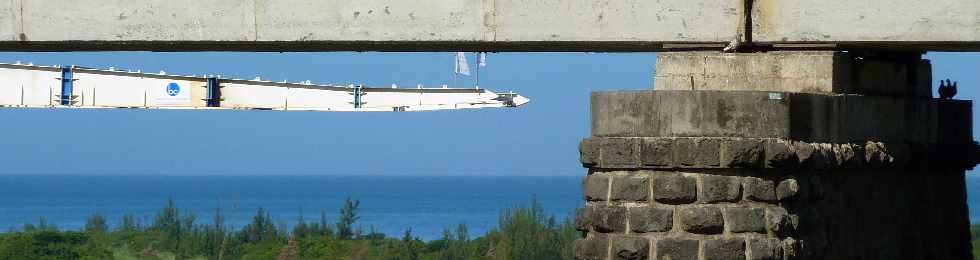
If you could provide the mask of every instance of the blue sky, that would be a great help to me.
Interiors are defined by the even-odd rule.
[[[578,163],[577,143],[589,134],[588,103],[589,92],[599,90],[651,89],[656,54],[652,53],[613,54],[571,53],[503,53],[489,55],[489,66],[482,70],[481,86],[500,91],[515,90],[533,101],[523,108],[413,113],[350,113],[328,112],[229,111],[100,110],[0,109],[0,174],[70,174],[291,175],[295,174],[380,175],[553,175],[582,176],[585,172]],[[113,52],[109,53],[0,53],[0,62],[24,61],[41,65],[70,64],[91,67],[109,67],[156,72],[164,70],[171,74],[211,74],[250,79],[261,75],[263,79],[345,84],[356,83],[378,86],[423,84],[434,86],[452,83],[453,54],[449,53],[178,53]],[[935,53],[926,56],[933,60],[935,81],[948,77],[960,82],[960,99],[974,99],[979,94],[974,86],[980,84],[980,53]]]

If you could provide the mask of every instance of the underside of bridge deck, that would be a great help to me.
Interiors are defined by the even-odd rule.
[[[660,1],[520,0],[392,1],[376,0],[354,1],[258,0],[176,0],[172,1],[124,0],[14,0],[0,2],[0,51],[89,51],[112,50],[189,51],[463,51],[585,51],[589,52],[719,50],[734,40],[777,49],[833,49],[880,48],[913,51],[980,51],[980,2],[956,0],[783,1],[773,0],[664,0]]]

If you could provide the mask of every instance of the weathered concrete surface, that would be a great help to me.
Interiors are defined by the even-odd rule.
[[[256,2],[255,20],[256,41],[425,41],[479,41],[492,39],[493,34],[486,22],[491,7],[482,1],[432,1],[420,0],[398,1],[350,1],[340,0],[318,1],[296,0],[263,0]]]
[[[699,136],[786,137],[791,135],[789,99],[769,100],[768,93],[758,92],[688,91],[611,91],[609,92],[593,92],[592,97],[592,132],[594,136],[614,137]]]
[[[654,77],[654,88],[658,90],[744,90],[833,93],[835,87],[846,83],[834,81],[839,77],[839,71],[835,71],[834,61],[840,59],[841,53],[832,51],[799,51],[756,53],[725,53],[704,51],[706,52],[688,52],[662,53],[658,55],[657,64]]]
[[[664,42],[689,41],[703,43],[725,43],[735,35],[736,0],[683,0],[647,1],[639,0],[600,2],[586,0],[558,1],[519,0],[397,1],[370,0],[366,1],[331,0],[327,1],[277,0],[242,1],[238,0],[166,1],[144,0],[16,0],[0,4],[0,26],[0,42],[4,49],[19,47],[46,49],[252,50],[446,50],[466,48],[532,50],[600,50],[604,48],[626,50],[659,49]]]
[[[659,54],[654,79],[654,88],[658,90],[737,90],[818,93],[858,94],[882,96],[898,96],[931,97],[931,64],[918,53],[883,53],[871,54],[835,51],[773,51],[761,53],[726,53],[707,51],[703,52],[669,52]]]
[[[29,41],[113,41],[117,40],[138,41],[150,41],[164,39],[171,39],[175,41],[247,41],[256,39],[254,1],[226,0],[194,1],[190,0],[155,1],[100,0],[80,1],[42,1],[22,0],[11,2],[15,12],[14,18],[20,9],[20,20],[13,23],[20,23],[20,28],[14,27],[14,40]]]
[[[875,42],[884,44],[906,42],[937,42],[937,46],[942,45],[938,42],[980,42],[980,1],[942,1],[896,0],[831,1],[813,0],[754,0],[752,16],[753,32],[753,40],[763,42]]]
[[[839,143],[865,141],[942,143],[953,142],[964,142],[972,140],[971,111],[973,105],[970,101],[872,96],[746,91],[659,91],[624,91],[594,92],[592,96],[592,134],[598,137],[694,137],[699,136],[761,138],[782,138],[802,141]]]
[[[0,2],[0,50],[228,50],[276,51],[333,50],[418,51],[474,50],[491,51],[657,51],[696,48],[719,49],[745,29],[743,1],[739,0],[664,0],[660,1],[522,0],[391,1],[375,0],[356,1],[340,0],[309,1],[297,0],[171,0],[14,0]],[[807,43],[831,43],[835,46],[863,47],[866,42],[909,50],[980,50],[980,4],[975,1],[943,0],[924,2],[911,0],[893,1],[784,1],[757,1],[750,13],[754,26],[746,37],[761,45]]]
[[[615,1],[573,0],[484,0],[493,4],[493,20],[489,27],[494,33],[492,40],[501,42],[520,41],[543,41],[550,42],[573,41],[646,42],[724,42],[730,40],[734,33],[737,18],[736,7],[740,1],[734,0],[669,0],[657,1],[637,0]]]

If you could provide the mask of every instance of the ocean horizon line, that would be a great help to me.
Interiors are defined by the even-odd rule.
[[[416,174],[412,173],[408,174],[391,174],[387,173],[371,174],[351,174],[347,173],[333,174],[307,173],[234,173],[227,174],[203,173],[154,173],[150,174],[144,173],[86,173],[82,174],[66,173],[0,173],[0,177],[19,177],[50,176],[55,177],[59,176],[78,177],[199,177],[220,177],[224,176],[231,177],[451,177],[461,177],[465,178],[470,177],[539,177],[576,178],[580,178],[586,175],[586,173],[572,175],[568,174],[556,175],[558,174],[477,174],[471,175],[430,173]]]

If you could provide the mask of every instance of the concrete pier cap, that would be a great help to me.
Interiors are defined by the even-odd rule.
[[[964,173],[978,164],[978,146],[972,135],[972,101],[932,98],[931,65],[919,52],[846,51],[836,50],[804,51],[769,50],[764,52],[730,53],[699,51],[661,53],[657,62],[653,90],[595,92],[591,102],[592,135],[580,143],[580,160],[589,173],[583,180],[584,207],[576,213],[576,227],[586,235],[575,243],[576,259],[972,259]]]
[[[654,88],[658,90],[740,90],[836,94],[858,94],[880,96],[898,96],[931,97],[931,64],[917,52],[878,52],[825,50],[827,51],[774,51],[754,53],[727,53],[706,51],[696,52],[669,52],[659,53],[654,79]]]

